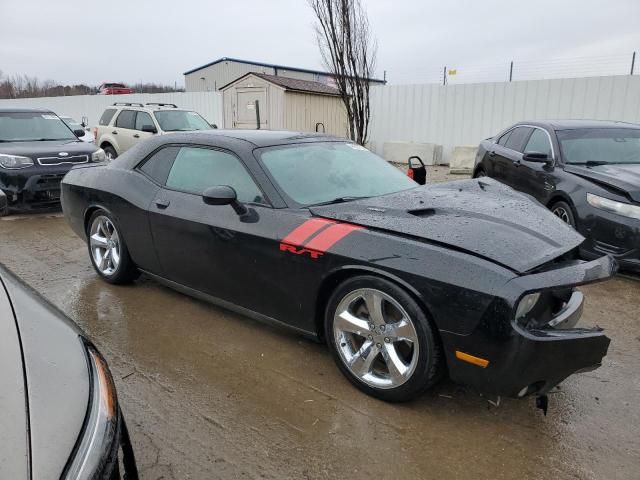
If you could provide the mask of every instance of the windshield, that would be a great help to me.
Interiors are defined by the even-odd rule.
[[[339,200],[347,200],[355,198],[377,196],[414,188],[418,185],[401,171],[365,148],[351,143],[335,143],[323,142],[270,148],[261,152],[260,159],[282,190],[295,202],[305,206]]]
[[[560,145],[563,158],[566,163],[573,164],[589,164],[636,163],[640,163],[640,129],[620,128],[601,128],[599,129],[586,129],[564,130],[556,132]]]
[[[32,112],[9,112],[7,113],[0,113],[0,142],[27,141],[62,140],[77,140],[77,138],[69,128],[59,117],[52,113]]]
[[[73,130],[81,129],[85,128],[78,122],[74,119],[70,117],[60,117],[67,126]]]
[[[207,121],[196,112],[188,111],[182,111],[169,110],[153,112],[162,130],[166,132],[173,131],[183,131],[204,130],[208,130],[212,128]]]

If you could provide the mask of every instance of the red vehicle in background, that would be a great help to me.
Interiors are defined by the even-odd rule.
[[[107,95],[132,94],[134,90],[121,83],[104,83],[100,85],[98,94]]]

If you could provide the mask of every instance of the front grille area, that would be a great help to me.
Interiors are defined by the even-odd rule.
[[[38,190],[58,189],[60,188],[60,184],[65,174],[52,174],[50,175],[41,175],[38,179],[36,183],[38,187]]]
[[[606,254],[621,255],[629,253],[630,251],[629,249],[608,244],[604,242],[595,240],[594,242],[594,246],[596,250]]]
[[[74,156],[61,157],[59,156],[53,157],[39,157],[37,160],[40,165],[54,165],[73,164],[88,163],[89,160],[88,155],[78,155]]]

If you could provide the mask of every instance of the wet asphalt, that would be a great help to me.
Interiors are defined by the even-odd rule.
[[[326,347],[175,292],[143,277],[131,286],[112,286],[100,280],[90,267],[86,246],[67,226],[61,215],[11,216],[0,220],[0,261],[64,311],[92,338],[110,364],[132,436],[142,479],[339,479],[418,479],[427,478],[456,479],[640,479],[640,279],[621,275],[605,283],[584,287],[586,303],[582,324],[603,326],[613,341],[601,369],[569,378],[550,397],[550,410],[546,417],[534,407],[534,400],[486,399],[469,390],[445,381],[417,401],[393,406],[368,397],[353,388],[335,367]]]

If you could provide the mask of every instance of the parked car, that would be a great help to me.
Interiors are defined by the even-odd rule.
[[[196,112],[178,108],[175,104],[159,103],[114,103],[112,107],[107,108],[103,113],[95,130],[96,144],[103,148],[108,158],[113,159],[120,155],[138,143],[154,135],[182,131],[206,130],[217,127],[211,125]]]
[[[73,131],[52,111],[43,109],[0,108],[0,190],[7,201],[0,200],[0,216],[7,215],[12,210],[35,210],[54,207],[59,207],[60,185],[62,178],[74,164],[104,161],[106,157],[103,150],[92,144],[83,142],[77,138],[85,132],[80,129]]]
[[[124,418],[120,409],[113,380],[105,360],[86,336],[65,316],[4,268],[0,267],[0,400],[0,423],[2,430],[0,441],[0,479],[67,479],[71,480],[92,479],[117,480],[122,472],[130,480],[137,478],[135,460]],[[121,453],[124,471],[120,470],[118,457]]]
[[[65,217],[75,232],[87,241],[90,260],[99,276],[111,283],[127,283],[143,272],[175,289],[256,318],[288,326],[311,337],[326,340],[340,369],[353,384],[369,394],[388,401],[405,401],[432,386],[446,369],[453,380],[473,386],[483,392],[511,396],[542,395],[573,373],[599,367],[610,342],[599,328],[575,328],[583,307],[583,295],[575,286],[609,278],[615,271],[615,261],[606,256],[589,263],[571,259],[584,238],[530,198],[492,180],[468,180],[434,186],[419,186],[399,170],[357,144],[325,135],[294,132],[230,130],[184,133],[154,137],[107,165],[75,167],[63,180],[62,204]]]
[[[581,254],[588,259],[612,254],[624,269],[640,272],[640,125],[619,122],[582,120],[557,120],[541,122],[520,122],[492,138],[482,142],[477,153],[474,177],[489,176],[533,197],[588,239],[580,246]]]
[[[133,94],[134,90],[121,83],[104,83],[99,86],[98,91],[99,94],[106,95]]]
[[[81,123],[71,117],[67,116],[59,116],[71,130],[78,133],[81,129],[84,133],[80,136],[77,137],[84,142],[93,143],[95,138],[91,130],[87,125],[85,121]]]

